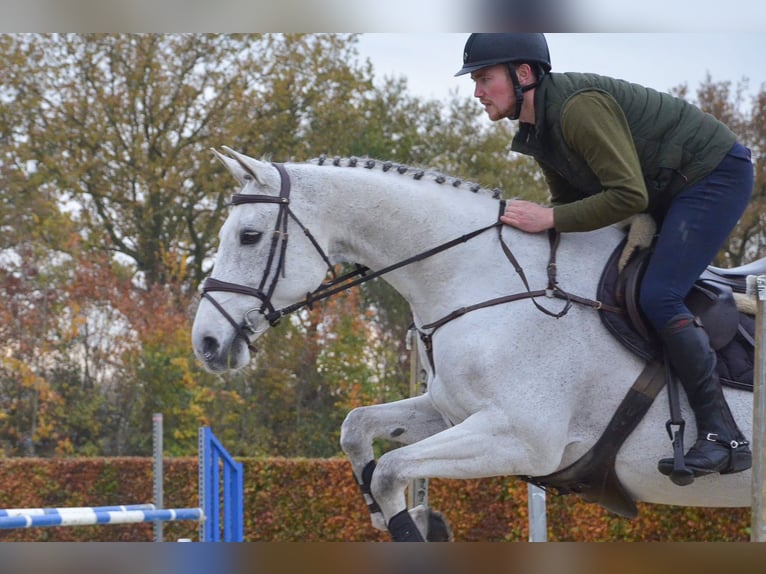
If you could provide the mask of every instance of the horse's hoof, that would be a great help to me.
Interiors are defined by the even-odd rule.
[[[388,529],[393,542],[424,542],[425,540],[408,510],[404,509],[392,517],[388,522]]]
[[[435,511],[429,510],[428,519],[428,532],[426,537],[428,542],[451,542],[453,539],[452,531],[443,515],[440,513]]]

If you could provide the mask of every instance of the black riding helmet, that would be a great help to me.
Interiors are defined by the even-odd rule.
[[[460,76],[490,66],[503,63],[520,63],[525,62],[539,64],[547,74],[551,69],[550,54],[544,34],[540,33],[475,33],[470,35],[465,45],[463,56],[463,67],[454,76]]]
[[[473,72],[486,67],[504,63],[508,64],[509,73],[514,87],[516,99],[516,109],[515,116],[509,119],[517,119],[521,110],[522,94],[538,85],[543,75],[551,70],[550,54],[544,34],[540,33],[472,33],[466,42],[463,55],[463,66],[454,76],[458,76]],[[538,72],[538,82],[521,88],[513,64],[528,63],[536,65]]]

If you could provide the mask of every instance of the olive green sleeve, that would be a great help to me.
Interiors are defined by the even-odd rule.
[[[583,194],[573,186],[557,172],[543,163],[538,161],[538,164],[543,174],[551,196],[551,204],[554,206],[567,204],[582,198]]]
[[[616,101],[608,94],[598,91],[589,91],[573,96],[562,111],[562,133],[566,144],[575,154],[583,158],[601,183],[602,192],[589,196],[582,194],[574,201],[572,189],[559,182],[557,188],[551,187],[552,201],[554,205],[554,222],[556,230],[564,232],[593,230],[616,223],[647,208],[648,196],[640,163],[626,118]]]

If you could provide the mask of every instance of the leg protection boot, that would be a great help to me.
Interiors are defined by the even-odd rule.
[[[684,457],[686,465],[698,476],[714,473],[728,474],[743,471],[751,467],[752,457],[748,442],[737,426],[724,396],[716,368],[717,360],[715,353],[710,346],[707,334],[691,315],[679,315],[670,321],[659,334],[671,365],[686,392],[689,403],[693,410],[698,431],[697,440]],[[673,458],[659,460],[658,470],[668,476],[673,468]]]

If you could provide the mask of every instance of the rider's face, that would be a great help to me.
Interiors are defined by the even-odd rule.
[[[491,120],[496,121],[514,114],[516,101],[513,87],[506,64],[500,64],[480,69],[472,73],[471,78],[475,81],[474,97],[478,98]]]

